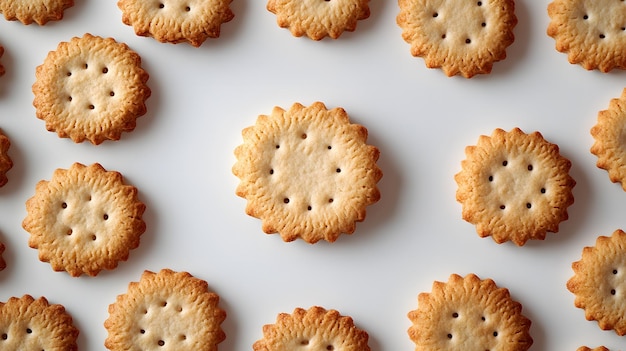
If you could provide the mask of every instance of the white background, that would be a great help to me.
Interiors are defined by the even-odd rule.
[[[6,186],[0,189],[0,240],[6,244],[7,268],[0,273],[0,301],[25,294],[47,297],[50,302],[64,305],[80,330],[79,349],[102,350],[106,332],[102,324],[108,316],[107,306],[146,270],[182,269],[206,281],[221,297],[221,306],[229,314],[223,326],[228,338],[218,347],[223,351],[251,350],[253,343],[262,337],[262,325],[274,322],[277,313],[318,305],[352,316],[357,326],[369,332],[372,351],[414,349],[406,331],[410,324],[406,314],[417,307],[417,293],[430,291],[433,280],[446,281],[451,273],[475,273],[509,289],[513,298],[523,304],[523,314],[532,320],[533,350],[574,350],[583,344],[625,350],[626,341],[611,331],[601,331],[595,322],[587,322],[564,283],[573,275],[570,264],[580,258],[582,247],[595,244],[595,238],[625,227],[626,193],[595,165],[596,158],[588,151],[593,142],[589,131],[596,121],[598,111],[607,108],[610,99],[619,96],[626,85],[626,72],[599,73],[568,63],[566,55],[554,50],[554,40],[546,35],[548,0],[517,0],[515,42],[507,49],[508,59],[495,64],[492,74],[472,78],[446,77],[441,70],[427,69],[422,59],[412,57],[395,21],[398,10],[396,1],[371,0],[371,18],[360,21],[355,32],[317,42],[292,36],[288,30],[279,28],[262,0],[235,0],[231,6],[236,18],[222,26],[222,36],[195,48],[187,44],[166,44],[135,35],[131,27],[124,25],[115,1],[77,0],[63,20],[40,26],[0,20],[0,41],[6,52],[0,60],[8,72],[0,80],[0,126],[13,142],[9,153],[15,163]],[[330,108],[344,107],[354,123],[365,125],[371,134],[367,142],[381,149],[381,201],[369,207],[366,219],[351,236],[343,235],[334,244],[283,243],[279,236],[263,234],[260,221],[244,214],[245,201],[234,194],[238,180],[231,172],[234,148],[242,142],[241,130],[277,105],[287,108],[295,101],[307,105],[320,100]],[[459,170],[465,147],[496,128],[540,131],[548,141],[558,144],[563,155],[571,160],[575,202],[558,233],[520,247],[479,238],[473,226],[461,219],[461,206],[456,201],[454,176]],[[121,172],[148,206],[144,218],[148,226],[139,246],[117,269],[91,277],[73,278],[37,260],[37,251],[27,246],[28,233],[21,228],[26,200],[33,195],[36,181],[50,178],[55,168],[67,168],[74,162],[102,164],[105,168]],[[138,119],[137,129],[116,142],[76,144],[45,130],[44,122],[36,118],[31,90],[35,69],[58,43],[87,32],[124,42],[141,55],[152,91],[146,115]]]

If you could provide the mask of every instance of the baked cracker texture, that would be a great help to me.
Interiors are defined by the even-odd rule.
[[[341,108],[327,109],[323,103],[317,101],[308,107],[296,102],[287,110],[275,107],[270,115],[259,115],[255,125],[244,129],[242,133],[244,141],[234,152],[237,160],[231,171],[241,179],[235,194],[247,200],[246,213],[262,220],[262,229],[266,234],[279,233],[284,241],[291,241],[300,238],[309,243],[315,243],[322,239],[333,243],[342,233],[350,234],[355,231],[356,223],[364,220],[366,216],[366,207],[378,201],[380,194],[377,184],[383,175],[377,164],[379,149],[366,143],[368,134],[366,127],[351,123],[345,110]]]
[[[21,225],[30,235],[28,243],[30,247],[38,250],[41,261],[50,263],[54,271],[66,271],[72,276],[88,275],[95,276],[102,270],[111,270],[117,267],[118,263],[128,259],[129,251],[138,247],[146,226],[142,218],[146,206],[138,198],[137,188],[126,184],[120,172],[105,170],[98,162],[88,166],[75,162],[69,169],[56,169],[50,180],[42,180],[37,183],[34,196],[26,201],[27,214]]]
[[[19,21],[26,25],[32,24],[33,22],[39,25],[44,25],[50,21],[57,21],[63,18],[64,11],[74,5],[74,0],[0,0],[0,11],[4,16],[6,20],[13,21]]]
[[[36,299],[29,295],[25,295],[20,298],[11,296],[6,302],[0,302],[0,350],[19,350],[72,351],[78,350],[77,343],[79,331],[73,324],[72,317],[61,304],[50,304],[44,296]]]
[[[515,12],[515,4],[513,0],[398,0],[400,11],[396,18],[396,22],[402,28],[402,37],[410,46],[411,54],[416,57],[423,57],[427,68],[441,68],[447,76],[461,75],[467,79],[479,74],[491,73],[493,64],[506,58],[506,50],[514,41],[513,30],[517,23]]]
[[[268,0],[266,7],[268,11],[273,12],[276,16],[276,20],[279,27],[289,29],[293,36],[297,37],[306,36],[314,40],[318,41],[326,37],[337,39],[345,31],[351,32],[355,30],[359,20],[367,19],[370,15],[369,0]]]
[[[218,307],[219,296],[209,290],[207,282],[193,276],[187,272],[178,272],[168,269],[163,269],[157,273],[145,270],[138,282],[131,282],[126,293],[117,296],[116,301],[109,306],[109,318],[103,323],[109,334],[105,341],[105,347],[111,351],[132,350],[194,351],[214,351],[218,349],[217,345],[225,339],[225,334],[220,327],[226,316],[226,312]]]
[[[195,47],[200,47],[207,38],[219,38],[222,24],[233,19],[234,15],[229,6],[232,0],[199,0],[195,1],[181,0],[165,0],[155,1],[133,0],[120,0],[117,4],[122,13],[122,22],[127,25],[132,26],[136,34],[140,36],[152,37],[162,43],[175,43],[187,42]]]
[[[314,306],[306,310],[302,308],[296,308],[292,314],[280,313],[276,319],[276,324],[263,325],[263,338],[253,344],[253,351],[276,351],[304,349],[314,351],[369,351],[368,341],[369,337],[366,332],[356,327],[351,317],[342,315],[336,310],[328,310],[319,306]]]
[[[566,158],[560,155],[558,146],[545,140],[539,132],[527,134],[517,127],[508,132],[498,128],[490,136],[480,135],[477,145],[467,146],[465,150],[466,159],[461,162],[462,170],[454,176],[458,186],[455,199],[462,204],[462,218],[475,226],[480,237],[490,236],[499,244],[510,240],[520,247],[530,239],[544,240],[547,232],[557,232],[560,223],[568,218],[567,207],[574,203],[572,190],[576,183],[569,173],[571,162]]]
[[[626,278],[626,233],[619,228],[610,236],[598,236],[594,247],[584,247],[581,259],[571,264],[575,275],[567,281],[567,289],[575,295],[574,305],[584,310],[586,319],[590,321],[597,321],[599,327],[603,330],[613,330],[620,336],[626,335]]]
[[[11,145],[10,139],[9,139],[0,128],[0,187],[6,185],[8,181],[7,173],[13,166],[13,162],[11,158],[8,153]]]
[[[591,153],[597,156],[596,167],[606,170],[611,181],[616,183],[620,183],[625,192],[626,190],[626,89],[624,89],[621,96],[618,98],[611,99],[608,109],[599,112],[597,118],[597,122],[591,129],[591,134],[594,139],[594,143],[590,149]]]
[[[42,65],[36,67],[36,80],[32,87],[37,118],[45,121],[47,131],[56,132],[61,138],[70,138],[77,143],[87,140],[96,145],[106,140],[119,140],[123,132],[133,131],[136,126],[136,119],[147,112],[145,101],[151,94],[150,88],[146,85],[149,75],[141,66],[141,57],[125,44],[117,42],[112,38],[103,38],[86,33],[82,38],[74,37],[68,42],[61,42],[55,51],[49,52]]]
[[[529,332],[531,321],[522,314],[522,305],[511,298],[508,289],[499,287],[490,279],[481,280],[476,274],[469,274],[464,277],[453,273],[447,282],[435,281],[429,293],[423,292],[418,295],[418,308],[409,312],[408,317],[412,323],[408,331],[409,337],[416,344],[415,351],[441,351],[492,350],[525,351],[531,347],[533,340]]]
[[[568,60],[571,64],[578,64],[588,70],[597,69],[602,72],[607,72],[615,68],[626,69],[626,57],[623,53],[623,49],[626,45],[626,38],[624,34],[626,27],[626,3],[614,0],[555,0],[548,4],[547,10],[550,20],[546,33],[555,40],[555,50],[567,54]]]

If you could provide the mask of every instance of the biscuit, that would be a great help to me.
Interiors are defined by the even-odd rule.
[[[36,299],[29,295],[21,297],[11,297],[5,303],[0,302],[0,350],[35,350],[58,351],[76,351],[79,331],[73,324],[72,317],[61,304],[50,304],[44,296]]]
[[[277,24],[282,28],[288,28],[294,37],[300,37],[304,35],[314,40],[318,41],[327,36],[333,39],[337,39],[343,32],[347,31],[351,32],[355,30],[359,20],[367,19],[370,15],[369,0],[273,0],[268,0],[266,9],[276,15]]]
[[[571,264],[575,275],[568,280],[566,285],[568,290],[575,295],[574,306],[584,310],[586,319],[590,321],[597,321],[599,327],[603,330],[613,330],[620,336],[626,335],[626,281],[624,277],[626,273],[626,233],[618,228],[610,237],[604,236],[598,236],[594,247],[584,247],[580,260]]]
[[[216,351],[218,344],[226,338],[220,326],[226,317],[226,312],[218,307],[219,297],[216,293],[209,291],[207,282],[194,277],[187,272],[176,272],[169,269],[164,269],[159,272],[144,271],[139,282],[131,282],[126,293],[118,296],[115,302],[108,306],[109,316],[104,323],[108,333],[104,346],[110,350],[173,350],[178,351],[193,350]]]
[[[242,132],[244,143],[235,149],[236,162],[231,171],[241,179],[235,194],[247,200],[246,214],[261,219],[263,231],[268,234],[279,233],[285,242],[301,238],[310,244],[323,240],[334,242],[341,233],[352,234],[357,223],[364,220],[366,215],[366,207],[378,201],[381,196],[376,184],[382,178],[382,172],[376,164],[380,152],[376,147],[366,144],[368,133],[366,127],[350,123],[347,113],[341,108],[327,109],[323,103],[317,102],[307,107],[295,102],[288,111],[276,106],[270,115],[260,115],[254,126],[247,127]]]
[[[68,42],[61,42],[56,51],[49,52],[43,64],[36,68],[36,80],[32,88],[35,97],[33,103],[36,109],[36,116],[45,121],[47,130],[55,132],[62,138],[70,138],[77,143],[87,140],[96,145],[106,140],[119,140],[122,132],[129,132],[135,129],[136,119],[146,113],[145,100],[150,96],[151,91],[146,84],[149,76],[141,66],[141,58],[125,44],[116,42],[113,38],[101,38],[87,33],[82,38],[74,37]]]
[[[1,241],[0,244],[0,271],[5,269],[6,267],[6,262],[2,256],[5,250],[5,246]]]
[[[470,78],[477,74],[487,74],[491,72],[493,63],[506,58],[506,50],[514,41],[513,28],[517,25],[514,0],[477,0],[473,1],[459,0],[398,0],[400,11],[396,18],[396,22],[402,28],[402,37],[410,46],[411,54],[416,57],[423,57],[427,68],[441,68],[447,76],[461,75],[466,78]]]
[[[17,20],[26,25],[28,25],[34,22],[40,25],[44,25],[49,21],[57,21],[62,19],[64,11],[74,5],[74,0],[0,0],[0,11],[4,16],[6,20],[14,21]]]
[[[492,279],[482,280],[473,273],[463,277],[452,273],[447,283],[434,281],[431,293],[422,292],[418,296],[418,308],[409,312],[408,317],[412,323],[408,331],[409,337],[416,344],[415,351],[474,350],[497,350],[520,351],[528,350],[534,341],[529,333],[531,321],[522,314],[522,304],[511,299],[508,289],[498,287]]]
[[[577,351],[610,351],[609,349],[603,346],[601,346],[593,348],[593,349],[586,346],[582,346],[578,348]]]
[[[11,144],[10,139],[5,135],[0,128],[0,187],[4,186],[8,181],[7,173],[13,166],[13,162],[11,158],[8,154]]]
[[[475,225],[480,238],[490,236],[495,242],[502,243],[509,240],[520,246],[524,245],[529,239],[544,240],[547,232],[557,232],[560,223],[568,218],[567,207],[574,203],[572,190],[576,183],[569,173],[571,162],[560,154],[558,146],[545,140],[539,132],[526,134],[516,127],[508,133],[498,128],[489,136],[481,135],[476,146],[469,146],[465,148],[466,159],[461,162],[462,170],[454,176],[458,186],[455,199],[462,204],[462,216],[464,220]]]
[[[263,325],[263,338],[253,344],[253,351],[277,351],[303,349],[317,351],[327,350],[342,351],[369,351],[368,341],[369,337],[366,332],[356,327],[351,317],[341,315],[335,310],[328,310],[318,306],[313,306],[307,310],[297,307],[292,314],[280,313],[276,319],[276,324]]]
[[[611,99],[608,109],[599,112],[597,118],[597,122],[591,129],[591,134],[595,140],[590,150],[598,158],[596,163],[597,167],[606,170],[611,181],[620,184],[626,192],[626,145],[624,141],[626,137],[626,98],[626,89],[624,89],[621,96],[618,98]]]
[[[603,0],[597,1],[575,0],[555,0],[548,4],[547,10],[550,20],[546,34],[555,39],[555,50],[567,54],[570,64],[578,64],[588,70],[598,69],[602,72],[607,72],[615,68],[626,69],[626,57],[623,53],[623,49],[626,45],[626,38],[623,33],[626,29],[626,9],[622,2]]]
[[[218,38],[220,34],[220,28],[223,23],[228,22],[234,18],[234,14],[229,7],[232,0],[205,0],[192,2],[185,0],[165,0],[155,1],[133,0],[118,0],[118,6],[122,12],[122,22],[127,25],[132,26],[137,35],[151,37],[160,42],[178,43],[187,42],[197,48],[208,38]]]
[[[146,228],[142,216],[146,206],[139,200],[136,188],[125,184],[122,176],[119,172],[106,170],[98,163],[87,166],[75,162],[69,169],[56,169],[50,181],[42,180],[37,183],[34,196],[26,201],[27,214],[22,223],[23,228],[30,233],[29,246],[38,250],[40,261],[49,262],[55,271],[66,271],[72,276],[79,276],[83,273],[94,277],[103,269],[110,270],[116,268],[119,262],[128,260],[129,251],[138,247],[140,239]]]

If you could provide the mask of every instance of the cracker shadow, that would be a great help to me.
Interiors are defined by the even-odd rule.
[[[221,327],[226,335],[226,339],[218,345],[219,350],[224,351],[237,351],[236,346],[236,341],[240,339],[239,334],[237,327],[238,323],[236,318],[231,311],[235,310],[231,307],[233,306],[227,300],[223,298],[223,295],[210,288],[210,290],[215,292],[220,296],[219,305],[220,308],[226,311],[226,319],[222,322]]]

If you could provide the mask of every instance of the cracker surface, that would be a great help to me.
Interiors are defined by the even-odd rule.
[[[597,118],[597,122],[591,129],[591,134],[594,138],[594,142],[590,150],[592,154],[597,156],[596,166],[608,172],[609,178],[612,182],[619,183],[626,192],[626,89],[624,89],[621,96],[618,98],[611,99],[608,109],[599,112]]]
[[[50,21],[57,21],[63,18],[64,11],[74,5],[74,0],[0,0],[0,11],[4,16],[6,20],[14,21],[16,20],[27,25],[34,23],[40,25],[44,25]]]

